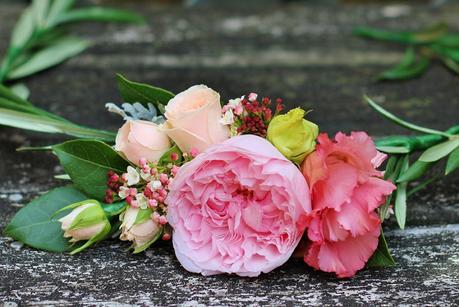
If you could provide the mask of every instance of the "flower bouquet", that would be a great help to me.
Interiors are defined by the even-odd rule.
[[[422,134],[414,136],[390,136],[375,141],[365,132],[338,133],[333,137],[319,131],[319,126],[305,119],[307,112],[299,107],[285,113],[282,99],[273,100],[251,93],[229,101],[222,106],[219,93],[203,85],[196,85],[176,95],[166,90],[128,80],[119,75],[118,82],[124,102],[121,106],[109,102],[107,109],[123,116],[125,122],[117,134],[79,126],[52,115],[6,109],[0,110],[0,124],[47,132],[58,132],[79,137],[61,144],[32,149],[51,150],[58,158],[65,171],[59,178],[72,181],[71,185],[57,188],[34,200],[18,212],[6,228],[6,234],[32,247],[49,251],[77,253],[102,240],[114,238],[130,242],[133,253],[140,253],[159,240],[172,240],[176,256],[186,270],[205,275],[228,273],[251,277],[269,272],[285,263],[293,255],[304,259],[305,264],[322,271],[334,273],[340,278],[351,277],[366,266],[389,266],[394,264],[382,231],[382,222],[394,213],[401,228],[405,226],[407,197],[431,182],[432,177],[413,187],[410,182],[419,178],[436,163],[447,157],[446,173],[450,173],[459,166],[459,127],[454,127],[445,132],[422,127],[400,120],[367,97],[366,101],[377,111],[394,122]],[[18,103],[25,102],[1,86],[1,96]],[[410,166],[410,156],[417,151],[424,151],[417,161]],[[379,170],[385,162],[385,171]]]

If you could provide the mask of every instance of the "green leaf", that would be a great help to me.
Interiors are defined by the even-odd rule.
[[[397,163],[398,157],[396,156],[390,156],[389,161],[388,159],[384,174],[384,179],[388,179],[390,176],[394,171]]]
[[[432,129],[419,126],[405,121],[399,118],[393,114],[383,108],[370,98],[368,96],[364,95],[364,99],[372,108],[383,116],[397,124],[401,126],[411,130],[429,134],[433,134],[440,135],[446,137],[451,137],[451,135],[447,133],[440,131]]]
[[[13,50],[17,48],[22,48],[26,43],[32,36],[34,32],[35,28],[35,22],[34,15],[30,6],[29,8],[25,9],[21,16],[20,16],[19,20],[14,27],[11,39],[11,47]]]
[[[32,3],[32,9],[34,16],[35,20],[35,24],[40,28],[44,28],[46,18],[48,13],[50,2],[50,0],[33,0]]]
[[[459,148],[456,148],[450,155],[447,161],[446,169],[445,174],[446,175],[450,174],[452,172],[458,168],[459,168]]]
[[[67,37],[60,40],[54,44],[36,53],[26,62],[9,72],[7,76],[8,79],[16,79],[25,77],[56,65],[84,51],[89,45],[87,41],[76,38]]]
[[[118,73],[117,77],[118,85],[120,93],[124,101],[132,103],[137,102],[144,104],[153,103],[157,108],[160,112],[164,113],[164,107],[174,96],[174,94],[166,90],[148,85],[127,80],[125,77]]]
[[[63,13],[56,20],[55,24],[60,24],[72,22],[87,21],[115,22],[143,23],[144,23],[143,17],[137,14],[128,11],[99,7],[90,7],[86,8],[76,9]]]
[[[354,28],[353,33],[355,35],[364,37],[372,39],[390,41],[398,42],[403,43],[408,43],[412,42],[413,38],[412,37],[412,33],[406,32],[395,31],[391,31],[383,30],[371,27],[365,27],[361,26],[363,27],[358,27]]]
[[[110,146],[100,141],[94,140],[73,140],[52,146],[54,152],[58,157],[65,171],[71,178],[77,188],[78,188],[89,196],[103,201],[107,187],[107,174],[110,170],[119,173],[124,173],[129,163],[125,160]]]
[[[170,163],[179,163],[183,161],[183,158],[181,150],[179,149],[177,145],[175,145],[172,147],[166,152],[161,156],[158,162],[158,165],[166,165]],[[171,156],[172,153],[176,153],[178,158],[176,161],[172,161]]]
[[[417,43],[430,43],[436,41],[445,35],[448,31],[448,26],[444,23],[437,23],[423,30],[413,33],[413,41]]]
[[[31,106],[31,103],[15,94],[11,89],[9,89],[3,85],[1,83],[0,85],[0,97],[14,102],[18,104],[24,105]]]
[[[420,177],[429,169],[430,169],[433,164],[429,162],[424,162],[419,160],[414,163],[404,172],[400,175],[397,181],[399,183],[412,181]]]
[[[459,35],[452,34],[449,34],[445,35],[435,42],[443,46],[448,47],[456,48],[459,47]]]
[[[406,147],[400,146],[377,146],[377,149],[380,151],[391,154],[402,154],[409,153],[410,151],[410,149]]]
[[[459,140],[458,136],[453,138],[449,140],[431,147],[428,149],[420,156],[419,161],[428,162],[434,162],[439,160],[447,156],[448,155],[457,148],[459,147]]]
[[[60,15],[67,11],[73,6],[75,1],[73,0],[54,0],[50,8],[49,13],[47,19],[47,23],[49,27],[50,27],[54,26],[56,22]]]
[[[26,100],[29,97],[30,93],[30,92],[26,85],[22,83],[18,83],[10,87],[11,91],[16,95],[22,99]]]
[[[446,67],[452,71],[453,72],[457,74],[459,74],[459,64],[455,61],[449,58],[445,57],[441,57],[441,59]]]
[[[421,75],[428,67],[430,62],[428,58],[422,57],[419,61],[415,61],[413,58],[413,62],[408,64],[401,63],[392,69],[386,71],[381,74],[377,79],[384,80],[402,80],[412,78]]]
[[[104,140],[112,143],[115,139],[116,134],[111,132],[100,130],[83,127],[64,121],[55,119],[40,115],[32,114],[7,108],[0,108],[0,125],[10,126],[12,127],[34,131],[50,133],[60,133],[83,138],[94,138]]]
[[[57,188],[52,190],[46,194],[34,200],[17,212],[5,230],[5,234],[32,247],[53,252],[65,252],[69,247],[67,240],[63,237],[63,233],[60,222],[51,218],[56,211],[72,203],[78,202],[88,198],[72,186]]]
[[[109,204],[102,204],[102,207],[105,212],[107,216],[115,216],[120,214],[126,209],[127,205],[128,204],[124,201],[120,201],[118,202],[117,202]]]
[[[391,255],[382,229],[381,228],[381,233],[379,239],[378,247],[373,255],[368,261],[366,265],[368,267],[385,267],[394,266],[395,262],[392,256]]]
[[[395,207],[395,213],[396,219],[398,224],[401,229],[404,229],[406,220],[406,212],[407,208],[406,203],[407,196],[406,194],[407,186],[407,182],[404,182],[397,185],[396,195],[394,207]],[[408,155],[404,157],[403,164],[400,172],[403,173],[409,168],[409,157]]]

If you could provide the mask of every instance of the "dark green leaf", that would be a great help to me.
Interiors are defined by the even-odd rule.
[[[120,93],[124,101],[132,103],[137,102],[145,104],[149,103],[153,103],[157,108],[160,112],[164,113],[164,107],[174,96],[174,94],[166,90],[148,85],[127,80],[126,78],[119,74],[117,76],[118,85]]]
[[[459,148],[456,148],[450,155],[447,162],[445,174],[447,175],[449,174],[458,168],[459,168]]]
[[[72,186],[68,186],[55,189],[29,203],[29,204],[17,212],[5,230],[5,234],[15,239],[35,248],[55,252],[63,252],[67,250],[69,246],[67,240],[63,238],[63,233],[61,229],[61,224],[54,217],[52,221],[51,218],[56,211],[70,204],[87,199],[87,197]]]
[[[56,65],[84,51],[89,45],[87,41],[75,38],[68,37],[58,41],[58,42],[36,53],[25,63],[9,72],[7,76],[8,79],[13,79],[22,78],[43,70]]]
[[[368,261],[366,266],[369,267],[385,267],[394,266],[395,262],[393,258],[390,253],[384,234],[382,228],[381,230],[381,234],[380,234],[378,246],[375,252],[372,257]]]
[[[401,63],[392,69],[386,71],[382,73],[379,77],[380,80],[400,80],[412,78],[420,75],[427,69],[430,62],[428,58],[422,57],[418,62],[413,58],[411,63]]]
[[[105,212],[107,216],[114,216],[118,215],[122,212],[124,211],[127,206],[127,203],[124,201],[121,201],[110,204],[103,204],[102,207]]]
[[[436,41],[436,43],[446,47],[451,47],[455,48],[459,47],[459,35],[452,34],[449,34],[445,35]]]
[[[144,18],[137,14],[123,10],[112,9],[108,8],[98,7],[90,7],[86,8],[76,9],[63,13],[56,19],[56,24],[60,24],[72,22],[85,21],[119,22],[140,23],[144,22]]]
[[[397,181],[397,182],[401,183],[402,182],[407,182],[412,181],[422,176],[433,164],[434,163],[419,161],[419,160],[414,163],[404,172],[400,175]]]
[[[447,156],[448,155],[457,148],[459,147],[459,138],[453,138],[446,141],[444,142],[436,145],[428,149],[420,156],[419,161],[428,162],[434,162],[439,160]]]
[[[58,145],[52,146],[54,152],[58,157],[65,171],[71,178],[77,188],[78,188],[89,196],[99,200],[103,200],[107,186],[107,173],[111,170],[120,174],[125,172],[129,163],[125,160],[110,146],[100,141],[92,140],[72,140]]]

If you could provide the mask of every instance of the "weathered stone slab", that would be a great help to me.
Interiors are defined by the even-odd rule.
[[[94,46],[82,55],[59,67],[26,80],[36,104],[80,123],[106,129],[116,129],[122,122],[115,116],[104,113],[104,102],[119,100],[114,75],[119,71],[131,79],[157,85],[177,92],[197,83],[204,83],[220,91],[223,99],[237,97],[250,91],[274,97],[283,97],[289,107],[301,106],[315,110],[309,115],[326,132],[365,130],[376,136],[407,132],[386,122],[361,102],[363,92],[379,97],[387,108],[412,121],[440,129],[456,124],[459,117],[459,79],[437,63],[421,78],[405,82],[374,83],[373,78],[377,73],[398,61],[404,49],[393,45],[362,40],[351,35],[353,26],[365,24],[385,27],[415,29],[442,19],[459,31],[459,5],[454,0],[445,5],[434,7],[434,2],[426,1],[413,5],[375,4],[371,5],[315,2],[312,6],[299,1],[281,5],[278,1],[201,1],[202,5],[187,8],[172,4],[157,4],[152,1],[85,1],[91,3],[119,5],[144,13],[149,23],[145,26],[95,24],[74,27],[77,33],[94,41]],[[118,242],[104,243],[78,256],[58,255],[22,248],[5,237],[0,237],[0,302],[39,304],[95,304],[112,302],[138,304],[274,305],[325,304],[331,305],[414,304],[456,305],[459,300],[459,174],[455,173],[409,200],[407,231],[388,230],[388,239],[398,264],[394,268],[361,271],[354,279],[341,280],[305,267],[300,260],[292,260],[276,271],[256,279],[221,276],[205,278],[185,272],[177,262],[169,245],[165,244],[134,257],[123,250],[128,246]],[[63,172],[50,153],[15,153],[16,147],[46,145],[62,141],[63,137],[31,133],[0,127],[0,232],[19,208],[34,197],[63,182],[52,177]],[[0,55],[4,50],[16,18],[27,1],[1,0],[0,5]]]

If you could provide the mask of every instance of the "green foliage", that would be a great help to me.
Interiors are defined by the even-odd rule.
[[[368,27],[359,27],[354,30],[354,34],[363,37],[378,40],[389,41],[407,45],[407,49],[400,63],[393,68],[384,72],[379,76],[379,80],[400,80],[413,78],[421,75],[428,67],[431,61],[439,59],[448,68],[454,73],[459,74],[459,35],[450,33],[447,24],[440,23],[417,32],[399,31],[389,31]]]
[[[5,230],[5,234],[34,248],[55,252],[62,252],[68,250],[69,246],[68,242],[63,236],[60,223],[54,215],[56,211],[65,207],[70,204],[87,199],[88,198],[73,186],[65,186],[67,187],[56,188],[32,201],[22,209],[18,211]]]
[[[391,255],[382,229],[381,228],[381,233],[379,239],[378,247],[373,255],[368,261],[366,265],[368,267],[385,267],[394,266],[395,262],[392,256]]]
[[[170,99],[174,98],[174,94],[166,90],[159,88],[146,84],[134,82],[127,79],[119,73],[117,76],[118,85],[120,93],[124,101],[132,103],[137,102],[144,104],[153,103],[158,110],[162,113],[166,112],[165,111],[165,107]]]
[[[86,140],[79,139],[52,146],[53,152],[57,155],[66,173],[69,175],[76,187],[89,196],[98,200],[104,200],[107,180],[107,174],[110,170],[120,174],[125,172],[129,163],[123,158],[110,146],[100,141],[94,140]]]
[[[70,37],[65,26],[75,22],[88,21],[117,22],[130,22],[139,23],[143,22],[143,18],[131,12],[100,7],[93,7],[74,9],[75,0],[33,0],[30,6],[24,10],[13,30],[11,37],[10,46],[0,67],[0,83],[29,76],[35,73],[52,67],[84,51],[89,45],[86,41]]]

